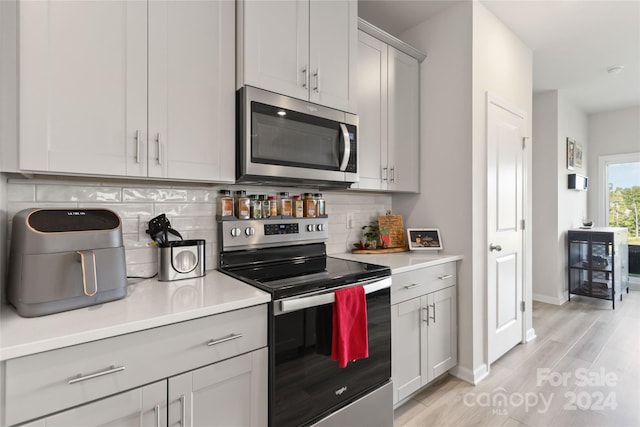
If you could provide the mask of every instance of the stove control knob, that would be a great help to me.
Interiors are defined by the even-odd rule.
[[[323,224],[318,224],[316,227],[317,231],[324,231],[325,229],[325,225]]]
[[[246,237],[247,236],[253,236],[255,233],[255,228],[251,227],[247,227],[245,230]]]
[[[239,228],[232,228],[231,231],[231,236],[234,237],[239,237],[241,234],[241,229]]]
[[[307,227],[307,231],[311,232],[315,231],[315,229],[314,224],[308,224]]]

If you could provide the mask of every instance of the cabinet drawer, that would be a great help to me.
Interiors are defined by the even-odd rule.
[[[267,311],[266,304],[249,308],[183,322],[139,332],[23,357],[6,361],[5,389],[6,393],[5,422],[8,426],[126,390],[260,348],[267,346]]]
[[[450,262],[399,274],[393,274],[392,279],[393,282],[391,290],[391,304],[394,304],[448,287],[456,284],[456,262]]]

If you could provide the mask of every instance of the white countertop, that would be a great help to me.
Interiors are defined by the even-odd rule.
[[[330,254],[328,256],[386,266],[391,268],[392,274],[396,274],[445,263],[462,260],[464,256],[458,255],[443,254],[436,252],[412,251],[406,251],[408,252],[365,254],[341,253]]]
[[[94,306],[33,318],[24,318],[19,316],[13,307],[3,305],[0,309],[0,361],[110,337],[243,308],[269,302],[270,295],[256,288],[214,270],[208,271],[204,277],[168,282],[160,282],[155,279],[142,280],[127,287],[127,296],[122,299]]]

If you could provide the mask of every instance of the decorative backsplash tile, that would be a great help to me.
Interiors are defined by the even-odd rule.
[[[128,275],[139,277],[153,276],[157,271],[157,251],[145,231],[151,218],[162,213],[166,214],[174,229],[178,230],[185,239],[206,239],[206,268],[210,270],[218,267],[218,238],[215,217],[217,193],[221,189],[246,190],[248,194],[275,194],[281,191],[287,191],[291,194],[305,193],[310,190],[295,188],[234,186],[180,185],[164,185],[152,183],[124,182],[75,181],[63,179],[9,179],[7,187],[8,235],[9,240],[13,215],[21,210],[34,207],[83,208],[103,208],[113,210],[121,216]],[[329,217],[330,236],[327,245],[328,254],[348,251],[362,236],[362,227],[392,208],[391,195],[342,191],[323,191]],[[353,216],[352,228],[347,228],[347,213]]]

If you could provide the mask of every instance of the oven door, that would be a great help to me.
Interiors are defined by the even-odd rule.
[[[282,300],[274,301],[274,313],[271,389],[270,425],[280,427],[307,425],[335,411],[388,381],[391,375],[391,354],[390,277],[382,280],[364,284],[366,296],[369,346],[369,357],[348,363],[347,368],[340,368],[337,361],[331,360],[332,313],[334,297],[333,291]]]

